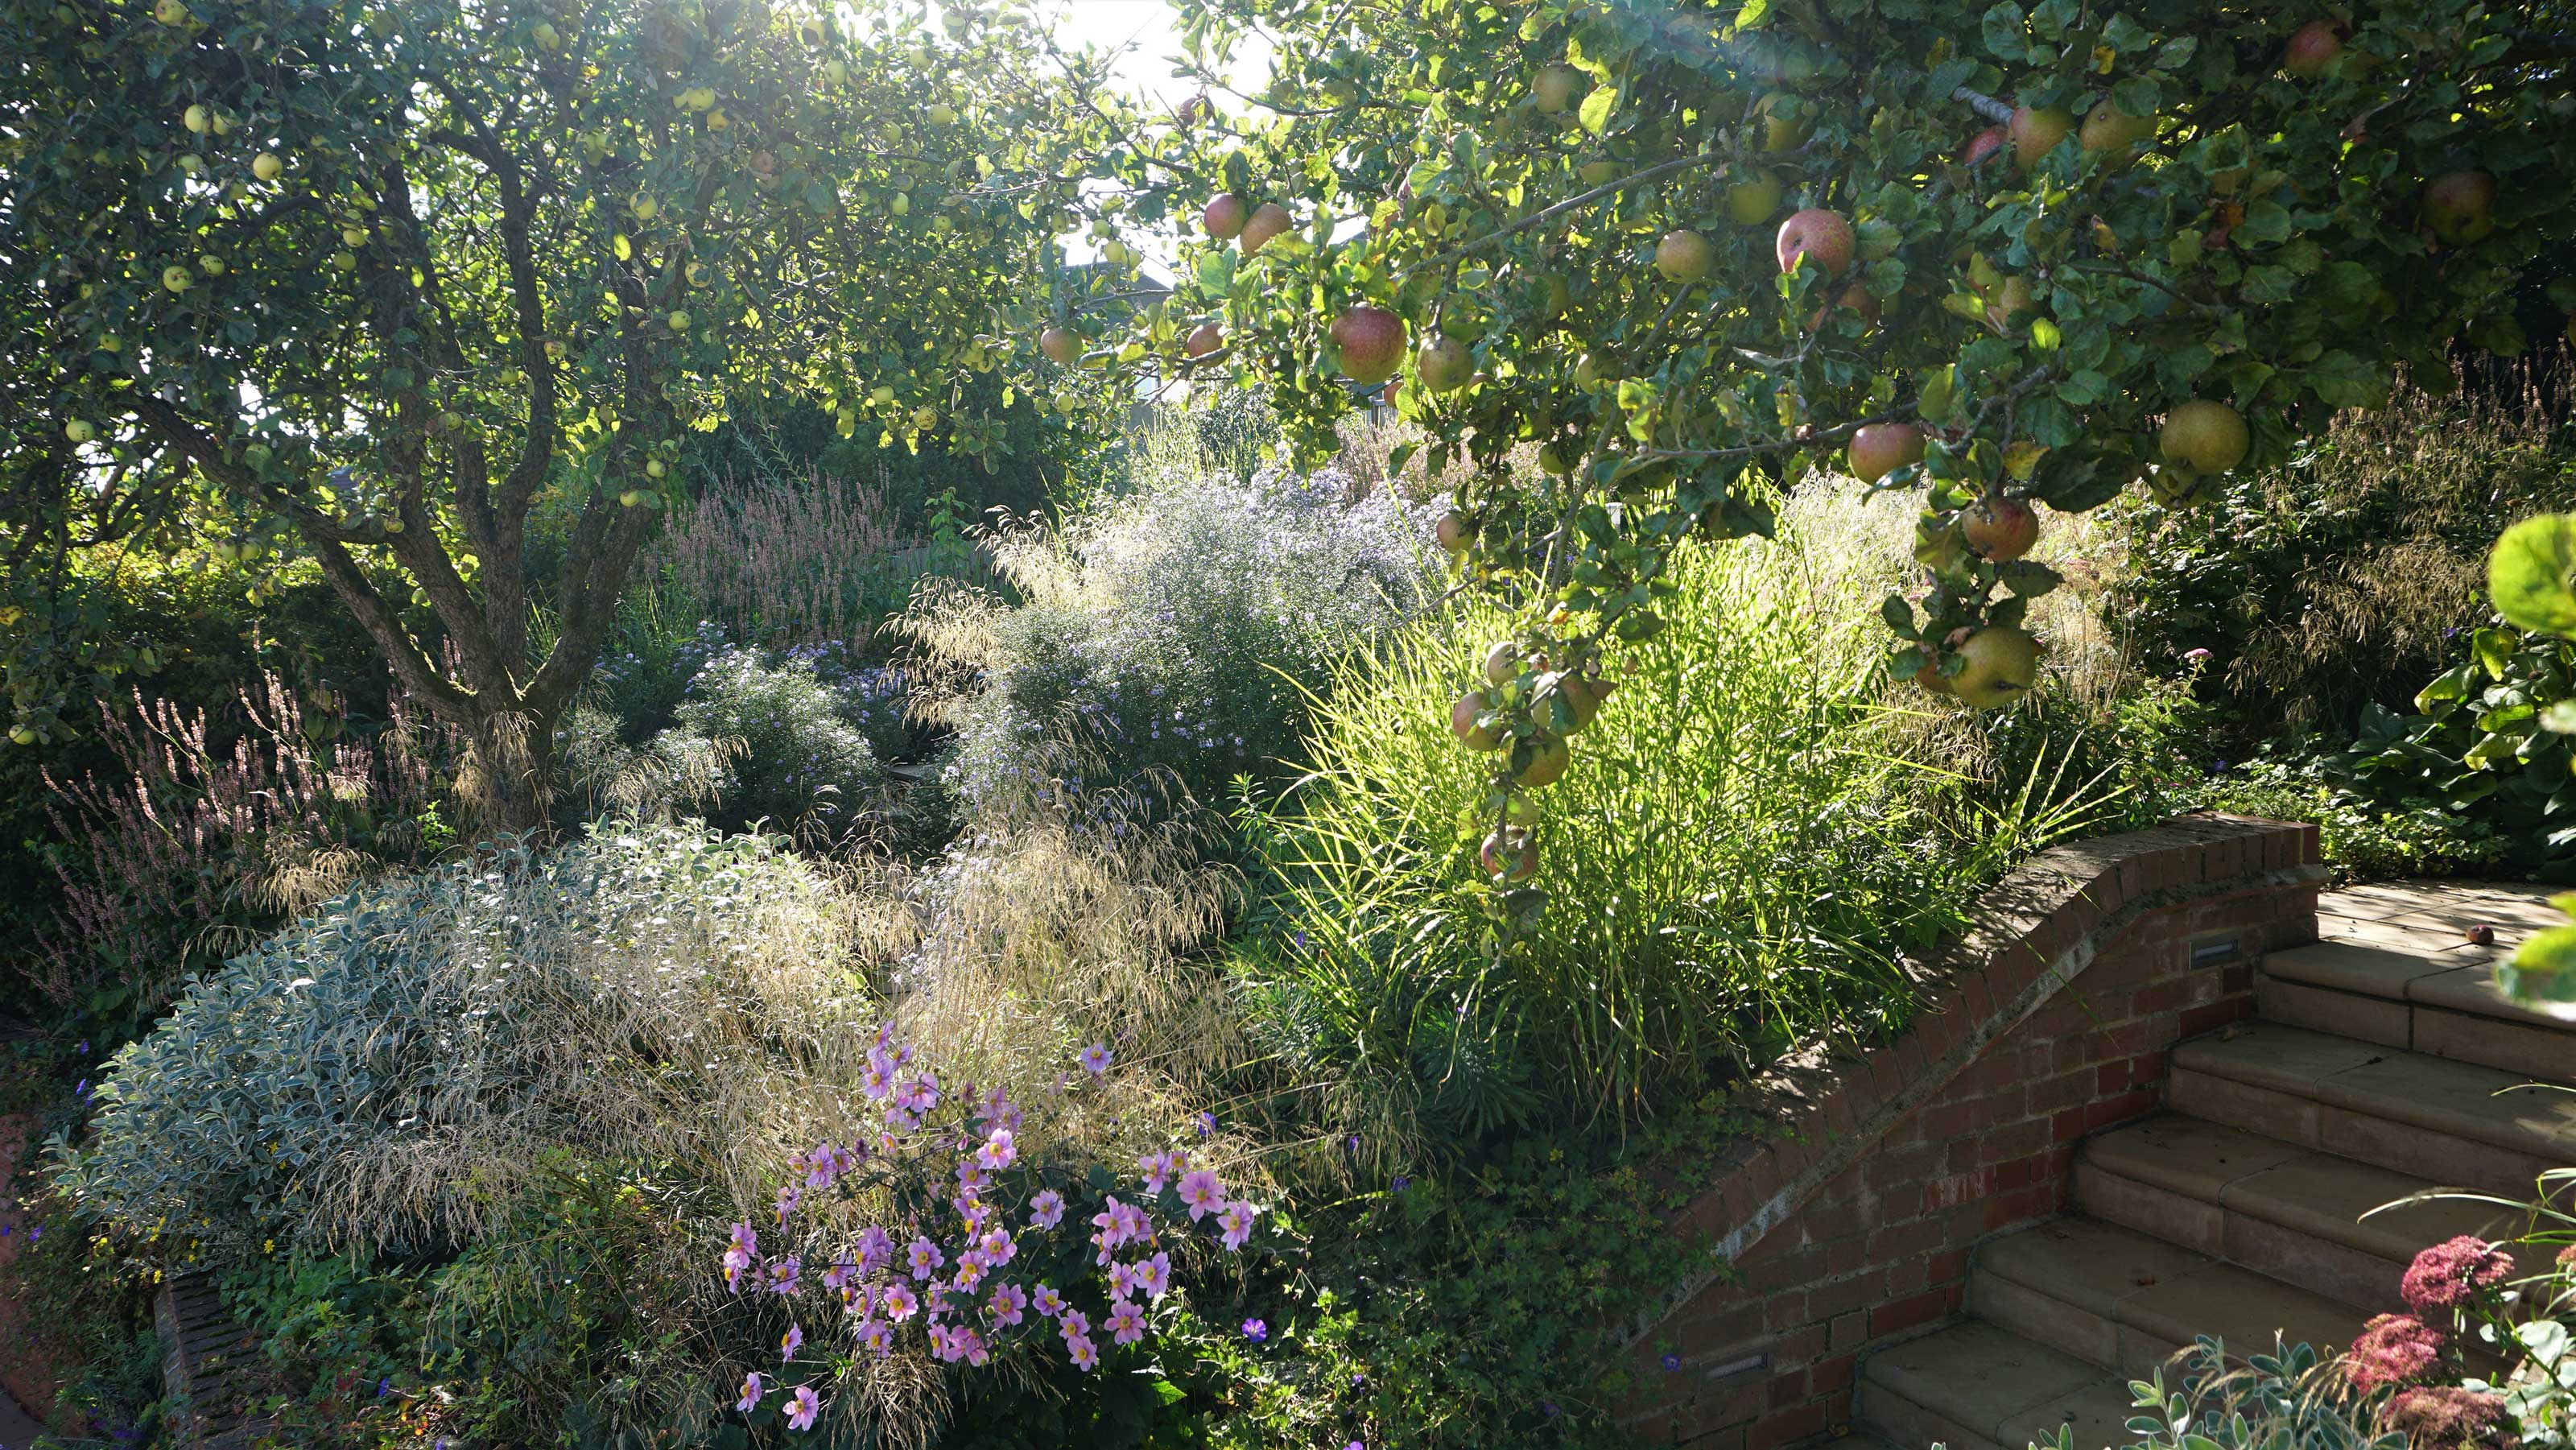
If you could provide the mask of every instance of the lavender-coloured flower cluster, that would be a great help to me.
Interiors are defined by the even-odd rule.
[[[1131,1187],[1094,1174],[1107,1188],[1052,1184],[1022,1153],[1025,1112],[1000,1089],[954,1093],[889,1029],[880,1032],[860,1083],[878,1116],[874,1133],[843,1143],[824,1142],[794,1157],[776,1199],[774,1234],[789,1245],[765,1250],[762,1229],[747,1221],[733,1224],[717,1267],[729,1291],[778,1297],[793,1315],[779,1346],[780,1376],[807,1365],[807,1381],[790,1386],[766,1371],[748,1371],[733,1402],[748,1414],[775,1400],[791,1429],[810,1430],[825,1408],[806,1323],[834,1318],[862,1360],[923,1348],[940,1363],[982,1368],[1013,1352],[1056,1356],[1084,1374],[1100,1368],[1104,1354],[1143,1342],[1180,1310],[1174,1255],[1209,1242],[1231,1254],[1248,1245],[1262,1209],[1230,1195],[1220,1175],[1179,1147],[1144,1154]],[[821,1196],[885,1188],[906,1202],[905,1186],[929,1181],[942,1186],[898,1222],[869,1224],[832,1249],[818,1270],[803,1257],[816,1238],[801,1228]],[[1081,1053],[1067,1091],[1107,1076],[1114,1058],[1106,1043]],[[1092,1225],[1087,1241],[1064,1229],[1068,1217]]]

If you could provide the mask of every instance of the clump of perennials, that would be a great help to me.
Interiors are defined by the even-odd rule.
[[[733,1223],[720,1269],[729,1290],[773,1296],[788,1313],[777,1372],[748,1371],[734,1406],[748,1415],[774,1405],[792,1430],[810,1430],[824,1411],[822,1385],[837,1375],[809,1345],[804,1325],[815,1312],[838,1313],[857,1352],[850,1367],[923,1348],[940,1363],[984,1368],[1000,1356],[1058,1354],[1082,1373],[1169,1328],[1186,1309],[1176,1288],[1176,1256],[1244,1250],[1262,1209],[1230,1196],[1219,1174],[1177,1147],[1146,1153],[1131,1183],[1102,1170],[1059,1182],[1021,1153],[1024,1112],[1002,1091],[945,1093],[937,1077],[887,1027],[870,1053],[861,1088],[883,1113],[873,1137],[821,1144],[790,1159],[790,1178],[777,1194],[774,1254],[750,1222]],[[841,1243],[819,1221],[824,1203],[854,1207],[862,1198],[891,1204],[890,1221],[869,1223]],[[1104,1042],[1083,1050],[1071,1091],[1102,1081],[1114,1056]],[[1087,1240],[1059,1230],[1069,1215],[1094,1227]],[[809,1275],[806,1255],[828,1251],[828,1266]]]

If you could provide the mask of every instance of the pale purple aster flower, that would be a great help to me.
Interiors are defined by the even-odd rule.
[[[1035,1195],[1031,1202],[1030,1224],[1034,1229],[1049,1230],[1060,1224],[1065,1207],[1062,1193],[1053,1189],[1046,1189]]]
[[[782,1260],[773,1261],[766,1270],[767,1287],[771,1293],[779,1295],[792,1294],[799,1286],[802,1262],[793,1255]]]
[[[1016,1161],[1017,1151],[1013,1134],[1008,1128],[997,1128],[978,1150],[975,1156],[975,1164],[982,1169],[998,1170],[1010,1167]]]
[[[1259,1209],[1247,1203],[1237,1202],[1226,1205],[1219,1215],[1219,1223],[1223,1230],[1222,1244],[1228,1251],[1238,1251],[1249,1241]]]
[[[782,1227],[790,1215],[794,1213],[801,1204],[802,1190],[793,1184],[778,1189],[776,1211],[777,1217]]]
[[[847,1283],[840,1287],[839,1292],[845,1312],[849,1316],[863,1319],[868,1316],[872,1297],[870,1287],[860,1283]]]
[[[1188,1207],[1191,1220],[1197,1222],[1208,1214],[1219,1211],[1225,1204],[1224,1190],[1218,1175],[1210,1170],[1200,1169],[1189,1172],[1181,1179],[1180,1196]]]
[[[1059,1317],[1059,1332],[1069,1340],[1088,1335],[1092,1326],[1087,1316],[1081,1311],[1067,1307]]]
[[[906,1260],[912,1278],[918,1281],[930,1279],[946,1262],[943,1251],[925,1236],[919,1236],[907,1247]]]
[[[781,1340],[781,1354],[782,1362],[791,1362],[804,1343],[805,1337],[799,1325],[792,1322]]]
[[[1112,1332],[1113,1342],[1121,1345],[1132,1344],[1141,1340],[1144,1334],[1145,1316],[1141,1307],[1122,1297],[1112,1301],[1108,1325]]]
[[[987,1309],[992,1321],[1002,1327],[1018,1326],[1023,1321],[1028,1304],[1028,1294],[1016,1285],[1006,1283],[997,1287],[988,1300]]]
[[[819,1396],[811,1386],[798,1386],[792,1394],[787,1408],[786,1421],[789,1428],[801,1432],[810,1430],[818,1417],[820,1406]]]
[[[1105,1042],[1097,1042],[1083,1050],[1077,1057],[1078,1065],[1095,1078],[1103,1076],[1112,1064],[1114,1056],[1111,1050]]]
[[[822,1281],[827,1289],[838,1291],[848,1286],[858,1273],[858,1264],[845,1252],[838,1256],[822,1276]]]
[[[1077,1335],[1068,1338],[1066,1342],[1069,1358],[1077,1369],[1088,1372],[1097,1367],[1098,1359],[1096,1347],[1088,1337]]]
[[[1060,1294],[1044,1283],[1040,1283],[1035,1288],[1032,1301],[1036,1309],[1042,1316],[1052,1318],[1064,1313],[1067,1303]]]
[[[1131,1295],[1135,1284],[1135,1266],[1124,1262],[1111,1264],[1106,1278],[1114,1299],[1124,1300]]]
[[[1016,1255],[1016,1243],[1008,1230],[997,1226],[985,1233],[978,1241],[978,1248],[988,1265],[997,1266],[1010,1262]]]
[[[861,1233],[858,1242],[859,1262],[863,1271],[874,1272],[883,1268],[892,1262],[894,1249],[890,1235],[881,1226],[870,1226]]]
[[[1170,1289],[1170,1261],[1168,1253],[1157,1253],[1153,1257],[1134,1265],[1133,1282],[1136,1288],[1144,1292],[1149,1299],[1159,1301]]]
[[[860,1346],[880,1356],[891,1355],[894,1345],[894,1331],[886,1322],[870,1319],[862,1322],[857,1331],[857,1340]]]
[[[1164,1191],[1172,1175],[1182,1170],[1182,1165],[1176,1160],[1181,1156],[1169,1151],[1141,1155],[1138,1161],[1143,1177],[1143,1184],[1146,1194],[1159,1195]]]
[[[879,1293],[878,1302],[889,1320],[900,1323],[910,1319],[918,1310],[919,1302],[913,1291],[899,1282],[886,1287]]]
[[[961,1261],[953,1278],[955,1289],[970,1293],[980,1286],[988,1271],[987,1266],[978,1260]]]
[[[737,1411],[748,1413],[757,1409],[764,1391],[764,1376],[757,1370],[747,1374],[742,1386],[740,1396],[736,1402]]]

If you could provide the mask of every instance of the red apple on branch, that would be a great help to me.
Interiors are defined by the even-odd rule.
[[[1187,356],[1194,359],[1204,357],[1219,351],[1225,345],[1222,330],[1216,323],[1207,323],[1200,326],[1190,333],[1184,343],[1184,351]]]
[[[1203,209],[1201,220],[1207,235],[1218,240],[1234,239],[1243,229],[1249,214],[1245,201],[1234,193],[1223,193],[1210,200]]]
[[[1242,254],[1248,256],[1256,253],[1271,239],[1293,229],[1293,219],[1285,209],[1274,203],[1262,203],[1241,225],[1237,239]]]
[[[2467,245],[2483,239],[2494,230],[2493,209],[2498,193],[2495,176],[2480,170],[2458,170],[2436,177],[2423,188],[2421,208],[2425,222],[2442,241],[2451,245]]]
[[[1855,253],[1855,236],[1849,221],[1837,211],[1811,207],[1793,214],[1783,222],[1776,240],[1777,261],[1782,272],[1794,270],[1802,256],[1809,259],[1826,276],[1838,275],[1850,265]]]
[[[1070,330],[1059,326],[1050,326],[1041,331],[1038,341],[1039,351],[1050,361],[1062,366],[1073,366],[1078,360],[1082,351],[1081,339]]]
[[[2062,107],[2020,107],[2013,112],[2006,126],[2017,164],[2027,171],[2076,129],[2073,115]]]
[[[2316,80],[2329,73],[2343,54],[2344,42],[2341,29],[2334,21],[2318,20],[2305,24],[2292,34],[2285,46],[2284,69],[2299,80]]]
[[[1400,366],[1406,340],[1406,326],[1400,318],[1385,309],[1365,304],[1348,308],[1329,326],[1329,335],[1340,348],[1343,375],[1365,386],[1374,386],[1392,376]]]
[[[1885,423],[1865,425],[1855,430],[1846,446],[1847,462],[1854,476],[1873,483],[1898,468],[1921,461],[1925,454],[1926,441],[1923,429],[1913,424]]]
[[[1465,341],[1435,333],[1425,338],[1417,353],[1417,371],[1422,387],[1433,393],[1447,393],[1465,386],[1472,373],[1472,361]]]
[[[1974,503],[1964,512],[1962,527],[1970,547],[1990,561],[1999,563],[2022,559],[2036,543],[2041,529],[2037,513],[2026,501],[2008,498],[1987,498]]]

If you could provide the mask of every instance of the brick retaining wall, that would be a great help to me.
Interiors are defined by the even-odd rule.
[[[1715,1244],[1707,1271],[1630,1333],[1647,1387],[1627,1417],[1651,1442],[1719,1450],[1767,1450],[1828,1432],[1848,1421],[1854,1367],[1864,1345],[1946,1323],[1961,1313],[1970,1245],[2063,1208],[2077,1139],[2160,1107],[2171,1046],[2251,1013],[2253,963],[2263,952],[2313,941],[2321,870],[2315,827],[2202,815],[2047,851],[2007,877],[1980,904],[1977,929],[1926,974],[1923,1013],[1904,1039],[1863,1053],[1817,1049],[1770,1074],[1750,1098],[1777,1131],[1744,1143],[1687,1209],[1686,1228]]]

